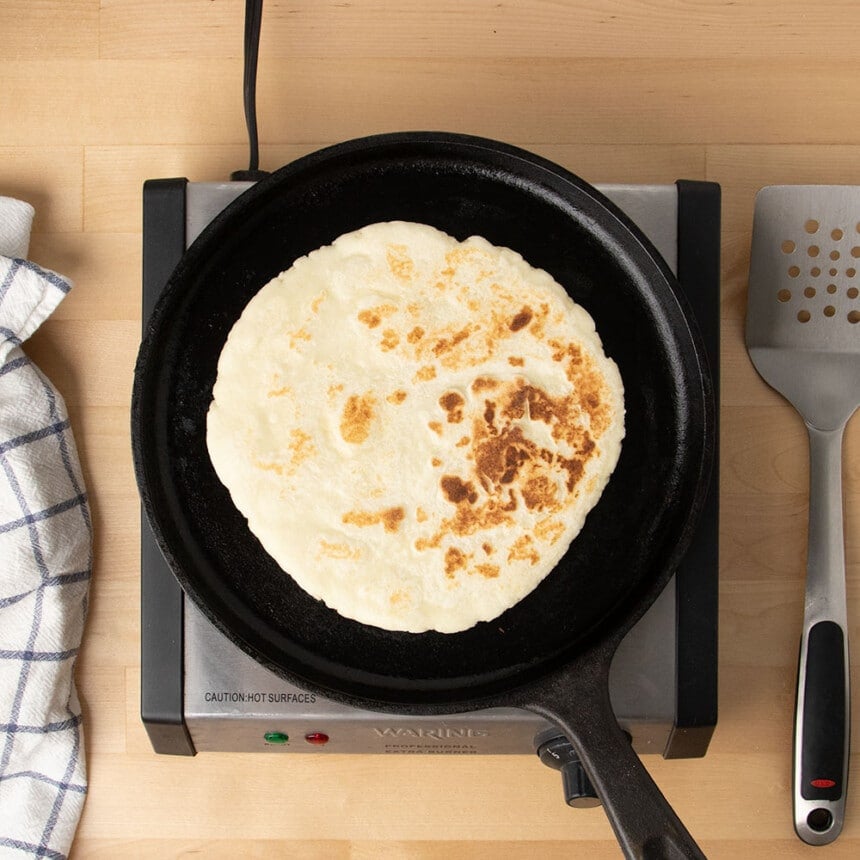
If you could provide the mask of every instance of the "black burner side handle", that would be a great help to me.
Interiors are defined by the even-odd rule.
[[[718,586],[719,564],[719,500],[718,489],[719,431],[715,435],[714,472],[696,533],[676,575],[676,714],[674,726],[663,754],[667,758],[704,757],[715,728],[718,714]],[[717,408],[720,401],[720,262],[721,187],[713,182],[681,180],[676,183],[678,198],[677,244],[678,254],[677,276],[698,323],[709,362]]]
[[[141,716],[155,753],[194,756],[196,752],[184,718],[184,643],[183,636],[184,602],[183,592],[162,555],[146,518],[143,514],[141,520]],[[159,295],[186,248],[186,178],[148,180],[143,186],[143,325],[144,329]]]

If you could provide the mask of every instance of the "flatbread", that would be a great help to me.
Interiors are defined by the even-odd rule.
[[[456,632],[496,617],[532,591],[559,561],[603,491],[619,457],[624,431],[623,385],[616,365],[605,356],[592,319],[547,272],[531,267],[519,254],[475,236],[461,242],[429,226],[404,221],[371,224],[305,256],[259,291],[236,322],[222,351],[208,419],[207,442],[213,467],[264,548],[303,589],[349,619],[391,630]]]

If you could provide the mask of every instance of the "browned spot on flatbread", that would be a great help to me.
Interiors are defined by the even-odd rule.
[[[482,543],[482,548],[486,555],[491,555],[495,551],[493,546],[487,542]]]
[[[368,393],[363,395],[351,395],[347,400],[341,417],[340,430],[342,438],[347,442],[353,444],[361,444],[367,439],[370,433],[370,429],[375,413],[376,399],[372,394]]]
[[[568,474],[566,485],[568,492],[572,492],[582,477],[584,470],[584,458],[566,458],[559,456],[558,463]],[[594,443],[588,438],[589,449],[584,452],[586,458],[594,447]]]
[[[299,341],[311,341],[311,334],[303,327],[290,334],[290,346],[294,349]]]
[[[475,564],[474,571],[485,578],[497,578],[500,573],[500,569],[498,565],[486,563]]]
[[[481,530],[488,530],[499,527],[513,525],[512,513],[517,507],[517,503],[512,494],[508,494],[507,500],[501,497],[493,497],[479,504],[471,504],[467,496],[457,504],[453,516],[443,518],[437,531],[430,536],[418,538],[414,545],[417,551],[422,551],[438,547],[445,536],[470,536]]]
[[[283,386],[283,387],[271,390],[267,392],[267,398],[279,398],[284,396],[290,392],[291,390],[289,386]]]
[[[440,422],[436,421],[430,421],[427,426],[436,434],[441,436],[443,432],[443,426]]]
[[[474,452],[477,472],[488,479],[492,485],[512,484],[520,467],[537,453],[537,445],[530,440],[526,439],[520,426],[508,426],[494,435],[489,435],[481,429],[476,421],[476,434],[483,438],[475,447]]]
[[[452,391],[444,394],[440,397],[439,402],[440,406],[447,412],[447,419],[448,423],[460,423],[463,419],[463,406],[466,404],[464,399],[458,392]]]
[[[557,505],[558,497],[558,486],[545,474],[538,473],[527,479],[522,486],[521,491],[525,505],[528,509],[542,511],[547,508],[553,508]]]
[[[392,304],[382,304],[377,306],[365,309],[358,313],[358,319],[370,328],[375,328],[387,317],[397,312],[397,306]]]
[[[474,393],[496,388],[499,384],[499,381],[491,377],[479,376],[472,383],[471,388]]]
[[[470,324],[451,334],[451,336],[439,338],[434,345],[432,351],[438,357],[453,350],[473,333],[473,328]]]
[[[282,476],[285,470],[283,464],[275,462],[254,461],[254,466],[261,471],[271,471],[278,475]]]
[[[358,559],[361,554],[361,549],[342,542],[331,542],[321,539],[319,542],[319,555],[339,560]]]
[[[509,325],[510,330],[515,332],[524,328],[532,321],[533,315],[533,311],[528,306],[524,306],[512,319]]]
[[[354,510],[343,514],[342,523],[365,527],[382,524],[386,532],[396,532],[405,517],[404,508],[399,506],[376,511]]]
[[[416,373],[413,381],[417,382],[420,381],[428,381],[434,379],[436,376],[436,368],[432,365],[424,365]]]
[[[607,394],[605,380],[591,356],[584,352],[578,344],[553,340],[549,342],[553,350],[552,358],[557,362],[565,362],[565,373],[574,391],[578,392],[578,404],[581,410],[589,416],[592,435],[599,438],[610,426],[612,419],[610,400]]]
[[[529,561],[532,566],[536,565],[540,560],[540,555],[534,546],[534,543],[530,535],[526,534],[520,537],[512,544],[507,557],[509,563],[514,561],[525,560]]]
[[[255,461],[254,466],[262,471],[270,471],[280,476],[293,475],[301,464],[307,459],[316,455],[317,451],[310,435],[298,428],[293,428],[290,432],[286,448],[290,455],[288,459],[277,461]]]
[[[415,326],[407,335],[407,341],[411,344],[415,344],[423,338],[425,332],[423,328],[419,326]]]
[[[414,262],[409,255],[405,245],[400,245],[392,244],[387,247],[386,253],[386,257],[389,269],[394,276],[400,280],[407,281],[413,277],[415,272],[415,267]]]
[[[407,392],[403,391],[402,389],[398,389],[386,397],[387,401],[395,405],[401,404],[407,397]]]
[[[494,392],[494,400],[485,399],[483,415],[473,417],[471,452],[477,481],[490,498],[496,498],[506,490],[515,491],[529,510],[544,512],[561,511],[578,493],[577,485],[582,478],[586,462],[596,452],[596,445],[587,428],[583,426],[577,393],[555,397],[521,379],[509,384],[500,384]],[[548,425],[553,437],[569,446],[569,455],[540,446],[526,434],[528,421],[539,421]],[[566,487],[570,496],[565,496],[561,487]]]
[[[381,324],[382,318],[376,311],[368,309],[360,312],[358,315],[358,319],[369,328],[374,328]]]
[[[422,507],[417,507],[415,517],[417,522],[421,523],[427,521],[428,515],[426,511]]]
[[[473,505],[478,499],[478,495],[472,482],[466,482],[457,476],[451,475],[443,475],[440,481],[440,485],[447,499],[454,504],[466,501]]]
[[[536,524],[533,530],[535,537],[539,539],[550,543],[554,543],[561,537],[564,532],[564,524],[560,521],[551,517],[547,517]]]
[[[327,295],[326,291],[322,291],[312,300],[311,305],[311,310],[313,314],[317,314],[324,300],[326,299]]]
[[[383,351],[390,351],[396,348],[400,341],[398,333],[394,329],[388,328],[383,331],[383,335],[379,345]]]
[[[400,523],[405,518],[405,510],[401,507],[393,507],[383,511],[381,517],[386,531],[391,532],[397,531]]]
[[[290,465],[295,468],[308,458],[315,456],[317,452],[310,435],[298,428],[293,428],[290,433],[290,440],[288,444],[288,448],[291,453]]]
[[[586,462],[597,449],[583,421],[577,393],[555,397],[522,379],[507,383],[492,380],[493,399],[484,401],[484,412],[473,416],[469,455],[473,470],[471,475],[443,474],[439,482],[444,496],[455,508],[453,515],[443,518],[434,532],[418,539],[414,545],[420,550],[438,547],[445,537],[461,537],[512,525],[519,499],[527,510],[544,514],[532,533],[533,539],[553,543],[564,534],[564,522],[556,517],[566,506],[568,499],[562,491],[565,486],[570,492],[570,498],[576,497]],[[569,452],[564,454],[539,445],[526,434],[528,422],[546,423],[554,438],[569,445]],[[536,547],[522,540],[511,551],[517,557],[536,565],[540,557]],[[478,381],[477,389],[491,388]]]
[[[451,546],[446,551],[444,559],[444,568],[446,577],[453,579],[457,571],[465,568],[468,558],[466,554],[458,548]]]
[[[603,413],[608,411],[608,406],[602,406],[599,401],[595,407],[583,402],[583,398],[588,398],[592,389],[586,395],[576,386],[570,395],[554,397],[538,387],[519,380],[508,392],[507,399],[502,410],[503,417],[511,422],[518,421],[526,417],[534,421],[541,421],[550,427],[554,439],[566,443],[583,458],[587,458],[594,449],[593,436],[602,434],[609,419]],[[588,415],[588,429],[583,425],[582,414]],[[599,382],[602,391],[602,377]]]
[[[495,415],[496,405],[494,401],[489,400],[485,400],[485,409],[483,415],[483,417],[489,431],[494,434],[498,432],[495,426]]]
[[[507,360],[510,365],[516,367],[520,367],[524,366],[525,362],[524,357],[513,356],[509,356]]]

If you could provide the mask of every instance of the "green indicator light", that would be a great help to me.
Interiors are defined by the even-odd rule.
[[[289,739],[288,735],[282,732],[272,731],[264,733],[264,739],[267,744],[283,744],[287,743]]]

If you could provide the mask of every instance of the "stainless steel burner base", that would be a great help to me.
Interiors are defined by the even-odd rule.
[[[537,716],[519,709],[501,708],[443,717],[402,717],[347,707],[284,682],[227,640],[181,593],[144,520],[142,530],[142,717],[156,752],[188,755],[200,751],[262,751],[286,753],[469,754],[535,754],[534,739],[551,725]],[[717,496],[716,485],[687,557],[668,587],[621,644],[611,668],[610,690],[614,711],[638,753],[682,757],[704,755],[716,720],[716,668]],[[679,183],[671,185],[611,185],[597,186],[641,227],[677,274],[699,317],[715,373],[719,363],[719,188],[709,183]],[[144,189],[144,322],[177,259],[217,213],[248,187],[251,183],[189,183],[184,180],[154,180]]]

